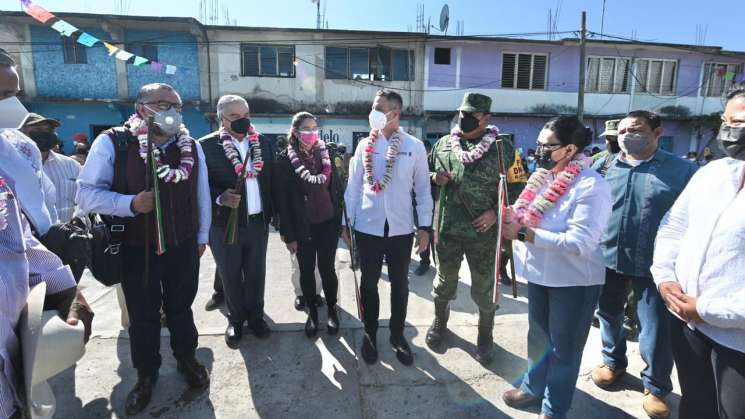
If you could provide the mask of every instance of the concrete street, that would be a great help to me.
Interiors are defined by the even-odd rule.
[[[268,340],[259,340],[246,332],[240,350],[231,350],[224,343],[225,316],[221,311],[205,312],[204,305],[211,294],[215,265],[208,251],[202,259],[199,293],[193,307],[200,338],[197,356],[211,372],[211,387],[197,392],[188,389],[170,352],[167,328],[161,331],[161,352],[164,360],[153,401],[140,417],[173,418],[480,418],[535,418],[539,409],[526,412],[509,408],[501,400],[501,395],[519,381],[526,368],[527,303],[525,285],[520,283],[520,296],[514,300],[509,289],[502,289],[501,309],[497,312],[495,330],[498,356],[488,369],[473,360],[477,330],[477,310],[470,298],[468,267],[464,260],[457,301],[452,305],[447,351],[441,354],[430,351],[424,343],[424,336],[433,316],[431,286],[435,270],[422,277],[413,276],[419,258],[412,256],[406,336],[412,339],[415,361],[412,367],[401,366],[388,344],[387,322],[383,320],[378,337],[380,362],[370,368],[357,356],[363,333],[357,314],[352,273],[349,267],[349,253],[341,244],[337,256],[337,268],[340,278],[340,306],[342,310],[342,329],[336,337],[327,336],[323,326],[314,340],[307,339],[303,331],[306,315],[293,309],[294,293],[290,282],[288,253],[276,233],[271,233],[267,261],[266,315],[273,333]],[[88,276],[83,279],[84,293],[95,311],[94,334],[87,346],[87,352],[78,365],[55,378],[52,383],[58,400],[57,418],[87,418],[124,417],[124,399],[136,380],[136,373],[131,366],[128,335],[122,328],[115,289],[102,286]],[[645,418],[641,405],[643,387],[638,374],[643,367],[636,342],[629,345],[630,372],[608,391],[597,388],[589,377],[590,370],[600,362],[600,337],[597,329],[591,329],[569,418]],[[389,287],[384,270],[380,283],[382,320],[389,316]],[[680,393],[675,376],[676,391],[667,398],[676,411]],[[321,324],[325,325],[325,307],[320,310]]]

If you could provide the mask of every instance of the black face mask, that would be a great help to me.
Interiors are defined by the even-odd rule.
[[[620,152],[621,150],[618,142],[617,140],[615,141],[607,141],[608,149],[611,154],[616,154]]]
[[[57,134],[53,132],[32,132],[29,136],[36,144],[41,152],[47,152],[56,146],[59,142],[59,138]]]
[[[538,167],[548,170],[552,170],[558,163],[557,161],[553,160],[552,156],[553,152],[557,150],[562,147],[552,150],[545,147],[539,147],[536,152],[536,156],[537,162]]]
[[[230,126],[231,130],[238,134],[244,135],[248,133],[250,128],[251,123],[249,118],[241,118],[231,122]]]
[[[720,128],[717,140],[722,151],[732,158],[739,160],[745,160],[745,127],[732,127],[723,123]]]
[[[459,120],[459,124],[460,130],[464,133],[469,133],[477,129],[480,123],[478,119],[473,115],[469,113],[466,113],[461,116]]]

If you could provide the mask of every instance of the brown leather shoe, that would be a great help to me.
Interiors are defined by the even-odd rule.
[[[625,373],[626,369],[614,369],[607,365],[604,364],[597,367],[592,371],[591,376],[592,380],[597,386],[601,388],[605,388],[611,385],[616,382],[619,377]]]
[[[540,398],[532,396],[526,392],[518,388],[519,389],[513,389],[503,393],[502,400],[509,406],[518,409],[522,409],[530,406],[539,404],[542,400]]]
[[[139,413],[145,409],[151,400],[153,389],[157,380],[157,375],[153,377],[147,376],[143,377],[139,377],[137,382],[134,387],[127,396],[125,407],[125,412],[127,416],[133,416]]]
[[[643,408],[645,412],[650,418],[655,419],[667,419],[670,414],[670,410],[666,403],[664,399],[651,393],[649,389],[645,389],[643,399]]]

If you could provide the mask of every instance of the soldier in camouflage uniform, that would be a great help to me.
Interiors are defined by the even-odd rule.
[[[438,274],[434,280],[433,294],[435,306],[435,320],[427,332],[426,341],[430,348],[438,348],[444,336],[449,315],[449,302],[456,298],[459,271],[464,254],[468,262],[471,274],[471,296],[479,308],[479,323],[476,359],[486,365],[493,357],[493,346],[492,333],[496,306],[493,301],[495,270],[495,255],[497,244],[496,214],[499,168],[497,145],[493,141],[480,158],[474,158],[472,162],[464,163],[452,146],[450,134],[441,138],[434,147],[430,161],[433,181],[440,187],[438,205],[436,211],[436,245]],[[490,119],[491,98],[480,94],[467,93],[459,109],[460,147],[464,153],[472,152],[482,140],[494,137],[496,127],[486,127]],[[515,150],[511,142],[504,142],[504,160],[509,168],[515,157]]]

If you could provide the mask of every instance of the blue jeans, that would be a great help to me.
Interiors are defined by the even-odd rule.
[[[528,350],[528,371],[524,376],[520,389],[535,397],[543,397],[542,413],[557,419],[564,418],[571,405],[584,348],[591,325],[593,314],[602,286],[549,287],[528,283],[529,313]]]
[[[644,387],[654,394],[661,397],[666,395],[672,391],[671,375],[673,363],[670,332],[671,316],[652,279],[621,274],[609,268],[606,273],[606,282],[600,297],[598,307],[598,314],[603,347],[602,352],[604,364],[615,369],[625,369],[628,364],[626,353],[626,341],[623,323],[627,284],[631,283],[637,303],[637,315],[640,331],[638,340],[642,358],[647,366],[641,373]]]

